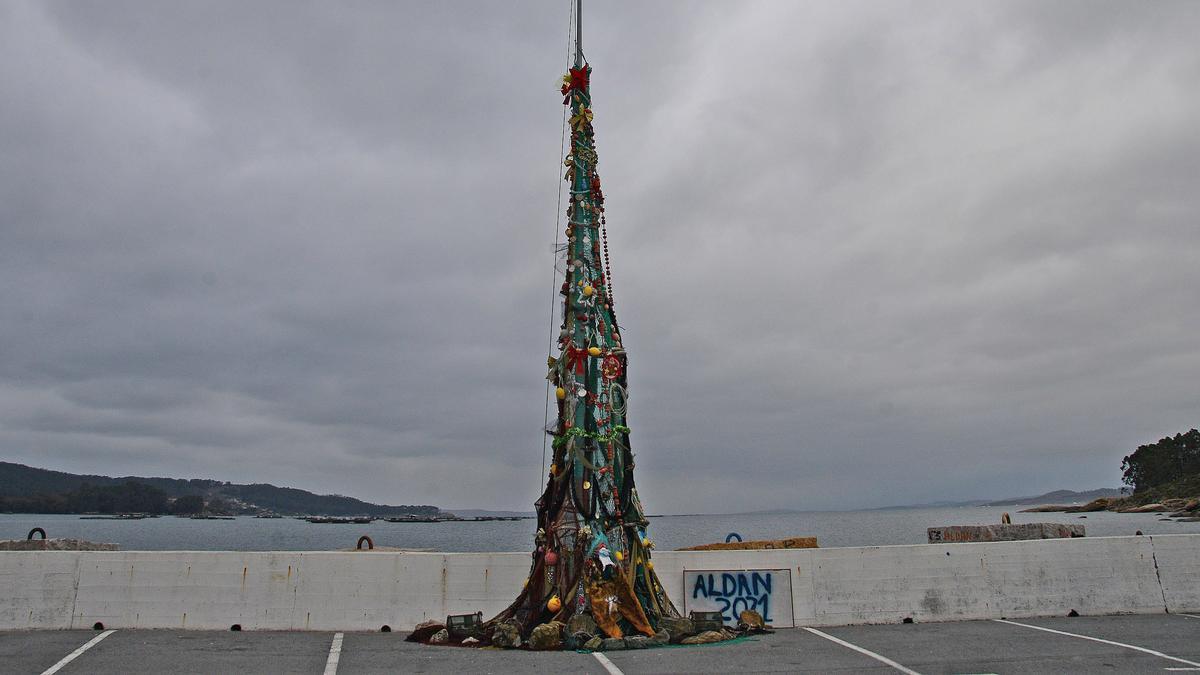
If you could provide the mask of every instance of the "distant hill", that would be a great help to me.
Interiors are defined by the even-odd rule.
[[[1032,505],[1086,503],[1101,498],[1122,497],[1121,491],[1116,488],[1100,488],[1081,492],[1066,490],[1058,490],[1035,496],[1012,498],[983,503],[986,506]]]
[[[536,517],[536,511],[517,511],[497,510],[475,509],[459,509],[455,508],[450,510],[456,515],[463,518],[490,517],[502,517],[507,518],[516,517],[521,518]]]
[[[407,514],[433,516],[442,513],[438,507],[427,505],[380,505],[341,495],[319,495],[303,490],[264,484],[238,484],[206,479],[182,479],[155,477],[81,475],[43,469],[7,462],[0,462],[0,498],[33,498],[55,496],[78,491],[84,484],[97,488],[113,488],[132,482],[147,485],[162,491],[170,498],[198,495],[209,501],[224,501],[232,511],[242,513],[272,512],[284,515],[327,515],[342,516],[357,515],[386,516]]]
[[[1058,490],[1034,496],[1016,497],[998,500],[988,500],[984,499],[961,501],[940,501],[918,504],[883,507],[875,510],[966,507],[983,506],[995,507],[1000,506],[1035,505],[1085,503],[1101,497],[1118,497],[1122,495],[1118,488],[1100,488],[1079,492],[1068,490]]]

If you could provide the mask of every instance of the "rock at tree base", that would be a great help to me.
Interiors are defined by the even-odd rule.
[[[652,646],[659,646],[669,644],[670,640],[670,634],[664,629],[658,632],[652,638],[648,638],[649,644]]]
[[[522,642],[518,624],[514,621],[506,621],[496,625],[491,641],[494,646],[506,648],[516,648],[521,646]]]
[[[531,649],[536,650],[546,650],[557,649],[562,646],[562,632],[564,625],[560,622],[556,621],[552,621],[536,626],[531,633],[528,643]]]
[[[449,632],[447,629],[443,628],[429,637],[428,644],[445,644],[449,642],[450,638]]]
[[[593,639],[596,635],[581,631],[580,632],[572,633],[564,640],[565,647],[569,649],[576,649],[581,648]]]
[[[602,640],[601,649],[603,651],[613,651],[626,649],[626,645],[623,638],[606,638]]]
[[[726,633],[719,631],[706,631],[704,632],[684,639],[680,642],[685,645],[704,644],[713,643],[723,641],[730,638]]]
[[[603,639],[598,637],[593,637],[583,644],[583,648],[588,650],[595,651],[601,650],[603,643]]]
[[[572,635],[581,632],[593,635],[597,634],[597,626],[595,621],[590,614],[583,613],[572,616],[567,623],[567,633]]]
[[[464,646],[473,646],[481,643],[479,640],[473,637],[468,637],[463,640],[461,644]]]
[[[755,611],[750,609],[742,611],[739,615],[739,620],[741,624],[751,628],[760,628],[764,627],[765,623],[761,615]]]
[[[670,643],[679,643],[685,638],[696,634],[694,623],[689,618],[673,617],[661,617],[659,621],[660,629],[668,631],[669,637]]]
[[[434,620],[430,620],[418,624],[410,634],[406,637],[406,641],[426,643],[436,633],[446,628],[444,623]]]
[[[773,632],[773,629],[767,626],[762,616],[754,610],[743,610],[739,616],[739,631],[750,633],[758,633]]]
[[[640,635],[632,636],[624,638],[626,649],[647,649],[650,645],[650,638]]]

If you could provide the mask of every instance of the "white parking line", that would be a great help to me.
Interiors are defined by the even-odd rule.
[[[597,659],[603,668],[611,675],[623,675],[623,672],[610,660],[603,654],[599,652],[593,652],[593,656]]]
[[[921,675],[918,672],[905,667],[898,663],[881,655],[835,637],[818,630],[808,627],[802,627],[807,631],[855,651],[861,653],[885,664],[899,671],[908,675]]]
[[[1200,616],[1189,614],[1180,614],[1180,616],[1187,617],[1187,618],[1200,619]]]
[[[1200,667],[1200,663],[1168,655],[1161,652],[1138,646],[1103,639],[1080,634],[1073,633],[1002,619],[993,619],[993,621],[1042,631],[1065,636],[1073,637],[1121,647],[1138,651],[1191,666]]]
[[[48,669],[44,671],[41,675],[52,675],[57,672],[86,651],[117,630],[107,630],[98,635],[66,656]]]
[[[324,672],[324,675],[336,675],[341,653],[344,634],[339,632],[334,634]]]

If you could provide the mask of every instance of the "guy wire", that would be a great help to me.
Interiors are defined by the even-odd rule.
[[[556,179],[558,183],[558,192],[556,210],[554,255],[555,260],[551,267],[552,278],[547,359],[553,356],[555,307],[557,303],[557,262],[562,213],[561,203],[563,179],[562,173],[565,159],[566,131],[567,113],[570,106],[564,106],[560,136],[560,150],[557,162]],[[541,434],[543,439],[541,474],[539,480],[539,488],[541,488],[541,479],[546,478],[546,458],[551,388],[551,381],[547,379],[545,390],[544,407],[544,421]],[[570,69],[571,55],[572,29],[575,17],[575,2],[570,2],[566,56],[564,60]]]

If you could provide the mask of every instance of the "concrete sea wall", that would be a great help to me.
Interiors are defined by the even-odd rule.
[[[234,623],[246,630],[378,630],[383,626],[405,631],[424,619],[477,611],[491,617],[514,599],[529,570],[528,553],[43,551],[39,552],[0,552],[0,629],[52,629],[89,628],[99,621],[107,628],[178,628],[228,630]],[[701,571],[768,570],[787,577],[774,585],[775,624],[812,626],[896,622],[908,617],[921,622],[1064,614],[1073,609],[1082,614],[1200,612],[1200,534],[958,544],[754,551],[665,551],[654,554],[656,570],[680,610],[702,589],[685,585],[685,573]]]

